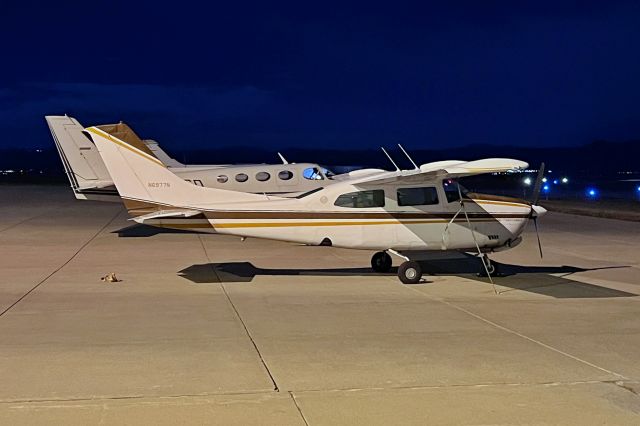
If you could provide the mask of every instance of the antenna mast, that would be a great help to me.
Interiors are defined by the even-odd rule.
[[[401,144],[397,144],[398,146],[413,165],[415,169],[416,170],[420,169],[419,168],[412,158],[411,158],[407,152],[402,146]]]
[[[396,171],[401,171],[399,167],[397,165],[392,158],[385,149],[384,147],[381,147],[381,149],[393,165],[396,169]]]

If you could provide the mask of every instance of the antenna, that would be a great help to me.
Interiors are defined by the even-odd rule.
[[[381,149],[391,162],[396,169],[396,171],[401,171],[400,169],[389,154],[387,152],[384,147],[381,147]]]
[[[280,158],[284,165],[289,164],[289,163],[279,151],[277,154]]]
[[[415,169],[415,170],[419,170],[419,168],[412,158],[409,155],[406,151],[402,146],[401,144],[397,144],[398,146],[413,165]]]

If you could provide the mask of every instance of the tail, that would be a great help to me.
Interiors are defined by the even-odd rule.
[[[48,125],[75,196],[79,199],[118,201],[118,195],[110,175],[95,146],[83,133],[83,127],[74,117],[65,116],[45,116]]]
[[[167,169],[165,165],[153,155],[147,146],[135,140],[129,140],[128,135],[111,126],[88,127],[86,130],[94,142],[126,206],[133,215],[133,210],[138,209],[144,206],[148,212],[150,206],[155,206],[158,210],[167,207],[194,210],[205,210],[209,208],[213,209],[233,203],[251,202],[265,200],[264,196],[260,195],[196,186],[182,179]]]
[[[160,160],[168,167],[174,168],[181,167],[186,167],[185,164],[179,162],[168,155],[160,146],[156,140],[146,139],[142,141],[153,153],[156,157]]]

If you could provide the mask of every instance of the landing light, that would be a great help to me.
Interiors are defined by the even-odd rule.
[[[545,177],[542,179],[542,182],[546,183],[548,179]]]
[[[567,182],[569,181],[567,177],[563,177],[561,181],[562,181],[563,184],[569,183]]]
[[[532,181],[531,182],[531,178],[528,177],[524,179],[524,184],[528,186],[531,185]]]

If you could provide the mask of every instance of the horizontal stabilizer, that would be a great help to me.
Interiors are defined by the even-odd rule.
[[[167,218],[186,218],[195,216],[201,213],[201,212],[194,210],[162,210],[135,217],[128,220],[134,220],[139,223],[142,223],[148,220],[154,219]]]

